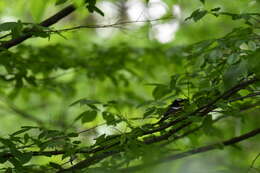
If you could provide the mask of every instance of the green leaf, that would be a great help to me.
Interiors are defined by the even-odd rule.
[[[62,169],[62,166],[56,163],[52,162],[50,162],[49,165],[54,168],[57,169]]]
[[[231,54],[227,59],[227,63],[231,65],[237,63],[240,59],[239,54],[233,53],[235,54]]]
[[[259,61],[260,53],[260,49],[257,49],[254,53],[249,55],[248,58],[248,64],[250,72],[252,72],[258,75],[260,75],[260,65]]]
[[[96,141],[95,145],[96,144],[99,144],[105,142],[106,140],[106,136],[107,135],[103,134],[101,135],[95,139]]]
[[[146,109],[144,114],[143,117],[145,118],[151,115],[156,111],[156,107],[152,106],[154,107],[150,107]]]
[[[24,153],[21,153],[23,154],[19,157],[18,157],[21,163],[24,164],[30,161],[32,157],[32,152],[28,152]]]
[[[80,135],[78,133],[72,132],[74,133],[70,133],[66,136],[71,137],[78,137]]]
[[[171,90],[167,87],[169,86],[163,85],[158,85],[158,86],[154,88],[156,89],[154,89],[152,94],[153,94],[154,99],[157,100],[163,97],[171,92]]]
[[[125,134],[123,134],[120,138],[120,145],[123,145],[126,141],[127,138]]]
[[[13,28],[11,30],[12,34],[11,32],[12,36],[12,38],[15,38],[21,35],[22,35],[23,23],[22,25],[21,21],[18,21],[16,26]]]
[[[97,111],[92,110],[90,111],[86,111],[82,113],[82,115],[81,122],[84,123],[90,122],[94,120],[95,120],[95,119],[97,115]]]
[[[79,106],[86,105],[90,105],[101,104],[101,102],[94,100],[90,100],[83,98],[81,99],[80,99],[76,101],[69,105],[69,106],[73,106],[79,104],[81,105]]]
[[[8,160],[16,169],[21,169],[22,167],[22,165],[19,160],[13,157]]]
[[[208,12],[207,10],[202,10],[198,9],[194,11],[191,15],[191,16],[185,19],[186,20],[192,19],[196,22],[203,18]]]
[[[238,81],[242,75],[246,75],[248,70],[248,65],[246,60],[241,60],[241,62],[237,64],[233,65],[228,69],[227,70],[224,74],[223,79],[225,88],[228,89],[232,87],[236,84],[237,84]]]
[[[220,10],[222,8],[219,7],[211,9],[212,12],[216,12]]]
[[[95,5],[93,8],[94,12],[95,11],[102,16],[104,16],[103,10],[102,12],[99,8],[98,9]]]
[[[204,129],[206,132],[210,130],[211,127],[212,129],[212,122],[213,124],[212,116],[211,115],[207,115],[204,119],[202,123],[202,125]]]
[[[12,135],[11,133],[11,136],[15,136],[30,130],[29,128],[25,128],[20,130],[16,132],[15,131]]]
[[[74,122],[78,121],[79,120],[83,117],[83,114],[82,113],[78,115],[74,120]]]
[[[17,22],[7,22],[0,24],[0,32],[5,31],[9,31],[13,29],[19,25]]]
[[[56,0],[55,5],[59,5],[63,4],[69,0]]]
[[[197,67],[202,68],[205,64],[206,60],[205,62],[205,57],[203,56],[201,56],[197,58],[196,65]]]
[[[82,142],[80,141],[73,141],[72,143],[76,145],[80,144]]]
[[[212,59],[213,63],[214,61],[215,63],[218,58],[222,58],[223,54],[221,49],[215,49],[212,51],[211,52],[209,56],[211,61]]]
[[[24,135],[24,144],[25,144],[29,141],[30,137],[26,132]]]
[[[117,124],[115,117],[115,115],[110,112],[105,111],[101,113],[103,114],[102,115],[105,120],[108,126],[109,125],[113,125]]]
[[[253,51],[255,51],[257,48],[257,46],[255,42],[253,41],[249,41],[248,44],[249,49]]]

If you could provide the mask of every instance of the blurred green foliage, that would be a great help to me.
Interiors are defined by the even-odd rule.
[[[0,30],[1,44],[20,37],[27,33],[31,34],[32,38],[8,50],[1,47],[0,58],[0,112],[1,116],[0,129],[0,168],[3,172],[55,172],[63,168],[68,168],[82,160],[94,157],[96,153],[87,153],[96,148],[117,144],[116,148],[125,152],[110,157],[86,170],[86,172],[114,172],[120,168],[153,162],[168,154],[183,151],[237,136],[259,127],[260,121],[258,117],[260,104],[259,95],[259,81],[240,89],[229,97],[220,98],[210,106],[206,116],[191,115],[188,119],[191,123],[186,130],[201,127],[198,131],[178,141],[174,141],[176,136],[182,135],[186,129],[179,132],[158,143],[147,145],[143,141],[150,141],[159,136],[167,134],[173,127],[150,134],[143,131],[155,130],[153,124],[158,121],[169,104],[176,98],[187,98],[191,101],[186,105],[181,116],[186,117],[201,107],[210,103],[227,91],[245,81],[260,78],[260,24],[259,1],[255,0],[235,1],[211,0],[201,1],[170,0],[158,1],[133,1],[133,3],[141,3],[148,8],[153,3],[163,3],[167,12],[161,16],[161,20],[151,21],[147,19],[138,25],[138,21],[145,12],[140,13],[136,21],[131,21],[128,13],[129,1],[63,0],[1,0],[0,5]],[[259,172],[259,159],[251,166],[253,160],[259,152],[259,135],[242,143],[230,147],[193,157],[143,169],[140,172],[236,172]],[[154,36],[152,30],[156,25],[172,23],[178,22],[178,27],[173,40],[163,43]],[[39,23],[70,4],[74,4],[77,10],[51,27],[42,27]],[[117,16],[111,17],[113,22],[109,19],[109,10],[103,9],[105,3],[113,3],[115,8],[110,11],[116,11]],[[179,18],[174,12],[178,6],[180,10]],[[35,152],[42,152],[41,156],[35,157]],[[51,154],[62,150],[61,155]],[[168,142],[164,148],[160,145]],[[72,29],[76,26],[85,26]]]

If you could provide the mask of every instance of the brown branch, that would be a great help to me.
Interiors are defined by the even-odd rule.
[[[192,123],[190,122],[188,123],[186,123],[177,128],[174,128],[170,130],[165,134],[160,136],[154,137],[150,139],[145,140],[144,143],[146,144],[150,144],[158,142],[165,140],[169,139],[168,138],[176,133],[182,129],[190,125]]]
[[[80,150],[75,153],[85,153],[92,154],[114,148],[118,146],[117,150],[109,152],[104,152],[100,154],[94,155],[91,157],[80,162],[72,167],[65,170],[73,170],[78,168],[87,167],[93,164],[92,159],[97,161],[98,159],[99,161],[116,153],[122,152],[123,147],[119,147],[120,142],[116,140],[113,144],[106,146],[102,146],[88,150]],[[212,111],[215,107],[211,105],[213,105],[219,100],[224,98],[226,99],[232,95],[236,92],[248,86],[249,85],[258,81],[259,80],[255,78],[250,80],[243,82],[239,84],[227,91],[216,99],[214,100],[214,104],[212,101],[209,105],[208,103],[209,108],[208,108],[204,106],[203,108],[207,108],[207,112],[206,112],[203,109],[203,113],[205,113]],[[179,127],[171,130],[163,136],[159,136],[153,139],[147,141],[143,141],[149,144],[165,140],[170,136],[188,126],[192,122],[187,122],[185,123]],[[186,117],[181,117],[167,124],[161,126],[155,129],[150,130],[148,131],[144,131],[140,136],[146,135],[149,134],[163,130],[173,125],[175,125],[184,121],[188,118]],[[35,156],[40,155],[56,155],[63,154],[66,152],[62,151],[48,151],[44,152],[33,152],[34,157]],[[195,112],[201,109],[202,108],[198,108]],[[12,157],[10,154],[8,157]],[[115,137],[121,137],[119,136],[121,135],[117,136]],[[190,132],[186,133],[189,134]]]
[[[236,98],[233,99],[228,101],[228,102],[232,102],[245,99],[248,98],[254,97],[260,95],[260,91],[258,92],[251,93],[245,96],[243,96]]]
[[[119,150],[115,150],[113,151],[105,152],[98,155],[96,155],[92,157],[90,157],[76,164],[69,168],[57,171],[56,173],[64,173],[73,172],[73,171],[85,168],[93,164],[97,163],[107,157],[118,153],[120,152]]]
[[[212,108],[213,105],[218,101],[222,99],[226,100],[227,99],[238,91],[245,88],[249,85],[250,85],[259,81],[259,78],[255,78],[257,77],[254,78],[246,81],[244,81],[236,85],[219,96],[215,99],[209,103],[207,105],[203,106],[192,113],[192,114],[196,114],[202,112],[204,115],[204,113],[208,113]]]
[[[240,90],[246,87],[251,84],[255,83],[256,82],[260,80],[256,78],[253,78],[253,79],[246,81],[242,82],[239,84],[233,87],[229,90],[228,90],[211,102],[205,106],[202,107],[194,111],[191,115],[199,113],[201,114],[203,113],[204,115],[208,113],[214,109],[214,104],[218,101],[222,99],[227,99],[235,93]],[[184,121],[189,118],[185,117],[182,117],[169,123],[164,126],[165,127],[167,128],[167,126],[169,127],[173,125]],[[149,141],[151,143],[158,142],[167,139],[168,136],[169,138],[169,135],[173,135],[173,133],[171,133],[170,132],[164,136],[162,137],[160,136],[153,140]],[[153,133],[158,131],[158,129],[164,130],[165,128],[159,127],[159,128],[144,132],[143,135],[145,135]],[[178,128],[177,128],[177,131],[179,131],[188,126],[192,122],[187,122],[187,125],[186,123]],[[85,160],[79,163],[82,165],[84,163],[88,166],[89,166],[87,161]],[[174,132],[176,129],[171,129],[174,131],[171,132]],[[112,155],[113,154],[106,156],[107,157]],[[101,159],[101,160],[105,158],[105,157]],[[76,166],[77,164],[74,166]],[[203,112],[200,112],[201,111]],[[170,124],[172,125],[169,125]],[[84,162],[85,161],[87,162]],[[70,171],[70,168],[69,169]]]
[[[255,129],[247,133],[237,137],[232,138],[228,140],[201,147],[184,152],[177,154],[173,154],[175,155],[168,156],[158,161],[135,166],[128,168],[124,168],[119,171],[126,172],[131,172],[139,170],[145,167],[150,166],[157,164],[159,164],[176,160],[186,157],[201,153],[216,149],[218,149],[222,146],[227,146],[232,145],[234,144],[255,136],[259,134],[260,132],[260,128]]]
[[[188,117],[193,116],[197,114],[204,115],[206,115],[214,109],[215,109],[214,103],[215,105],[219,100],[223,99],[225,100],[227,99],[238,91],[245,88],[249,85],[250,85],[259,81],[259,79],[258,78],[254,78],[243,82],[242,82],[228,90],[206,105],[203,106],[199,108],[193,112],[189,114],[185,117],[180,117],[168,123],[163,124],[157,128],[144,132],[143,135],[151,134],[165,129],[185,121],[188,120]]]
[[[175,137],[171,140],[166,141],[166,142],[161,145],[162,147],[171,143],[174,141],[175,141],[188,136],[189,135],[194,133],[200,130],[203,126],[204,125],[201,125],[192,129],[188,130],[182,134],[177,136],[173,136]],[[240,109],[240,112],[243,112],[253,108],[257,106],[259,106],[259,104],[254,104],[250,105],[247,107]],[[213,119],[213,123],[215,123],[222,119],[227,118],[232,116],[226,115],[222,115],[224,116],[220,116],[214,120]]]
[[[48,27],[56,23],[60,20],[72,13],[76,8],[72,5],[70,5],[66,7],[52,16],[45,20],[40,23],[39,25],[44,27]],[[33,36],[33,34],[31,33],[26,33],[21,36],[10,40],[5,42],[0,45],[0,52],[4,50],[4,49],[8,49],[21,43],[29,38]]]

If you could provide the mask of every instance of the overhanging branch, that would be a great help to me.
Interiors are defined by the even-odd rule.
[[[75,6],[71,5],[70,5],[66,7],[52,16],[45,20],[40,23],[40,26],[47,27],[48,27],[56,23],[76,10]],[[32,33],[26,33],[21,36],[10,40],[5,42],[0,45],[0,52],[4,50],[4,49],[8,49],[21,43],[34,35],[30,34]]]
[[[235,144],[247,139],[255,136],[259,134],[260,134],[260,128],[258,128],[240,136],[235,137],[228,140],[227,140],[209,145],[201,147],[184,152],[181,153],[168,156],[158,161],[150,163],[135,166],[127,168],[121,169],[122,172],[130,172],[134,171],[139,170],[145,167],[157,164],[159,164],[176,160],[186,157],[201,153],[202,153],[213,150],[218,149],[222,146],[227,146]]]

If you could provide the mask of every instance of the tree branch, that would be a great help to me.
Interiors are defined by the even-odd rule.
[[[128,168],[124,168],[119,171],[126,172],[130,172],[134,171],[139,170],[145,167],[163,163],[180,159],[186,157],[201,153],[216,149],[218,149],[222,146],[227,146],[232,145],[234,144],[255,136],[259,134],[260,132],[260,128],[257,128],[247,133],[237,137],[232,138],[228,140],[201,147],[184,152],[177,154],[173,154],[175,155],[168,156],[158,161],[135,166]]]
[[[243,96],[229,100],[228,102],[232,102],[245,99],[248,98],[254,97],[260,95],[260,91],[252,93],[251,93],[245,96]]]
[[[205,106],[203,106],[200,108],[199,108],[192,113],[190,114],[193,115],[199,113],[203,115],[207,114],[215,108],[214,105],[216,102],[222,99],[227,99],[235,93],[240,90],[246,87],[251,84],[255,83],[256,82],[260,80],[257,78],[253,78],[253,79],[242,82],[228,90],[222,94],[214,100]],[[188,119],[188,117],[180,117],[182,118],[173,121],[163,126],[163,128],[161,127],[148,131],[144,132],[143,133],[141,136],[149,134],[163,130],[171,126],[184,121]],[[156,137],[156,139],[154,139],[148,142],[148,143],[152,143],[161,141],[167,139],[169,136],[174,134],[170,132],[179,131],[188,126],[192,122],[187,122],[187,125],[186,123],[178,128],[170,130],[167,134],[161,137],[161,136]],[[79,163],[81,168],[83,164],[87,165],[84,167],[88,167],[89,165],[87,160],[90,159],[91,159],[91,157],[89,158],[84,160],[78,163],[78,165]],[[107,155],[101,155],[103,156],[101,160],[109,156],[113,155],[113,152]],[[65,170],[73,170],[77,168],[77,164],[74,166],[67,169]],[[119,142],[115,143],[111,145],[117,145],[121,143]],[[215,144],[211,146],[213,146],[213,149],[215,149]],[[243,139],[243,136],[240,138]],[[223,144],[226,145],[226,142]],[[96,157],[98,156],[94,156],[92,157]],[[259,130],[260,132],[260,129],[258,129]],[[235,139],[237,138],[232,138]]]
[[[235,93],[240,90],[245,88],[250,85],[259,81],[259,79],[258,78],[255,78],[245,81],[242,82],[233,87],[225,92],[209,103],[208,104],[201,107],[184,117],[180,117],[168,123],[163,124],[157,128],[144,132],[143,136],[144,135],[151,134],[165,129],[185,121],[186,120],[191,116],[198,114],[202,115],[206,115],[214,109],[215,109],[214,104],[216,104],[219,100],[223,99],[225,100],[227,99]]]
[[[45,20],[40,23],[39,25],[44,27],[48,27],[56,23],[60,20],[67,16],[73,12],[74,12],[76,8],[72,5],[70,5],[66,7],[52,16]],[[8,49],[21,43],[31,37],[32,37],[32,34],[30,33],[26,33],[21,36],[10,40],[5,42],[0,45],[0,52],[4,50],[4,49]]]
[[[92,159],[96,161],[99,161],[114,154],[118,153],[123,151],[123,148],[119,146],[120,142],[121,141],[116,141],[112,143],[112,144],[104,146],[100,146],[95,148],[93,146],[91,150],[79,150],[74,153],[81,153],[94,154],[98,152],[101,154],[97,154],[90,157],[80,162],[72,167],[62,171],[78,169],[80,166],[80,168],[87,167],[93,164]],[[215,108],[213,105],[219,100],[224,98],[227,99],[232,95],[241,89],[245,88],[245,87],[258,81],[259,80],[255,78],[241,83],[232,88],[221,95],[216,99],[207,105],[210,107],[204,106],[203,107],[203,108],[207,108],[207,112],[204,111],[202,112],[206,114],[211,111]],[[149,144],[155,143],[164,140],[168,139],[169,136],[173,135],[177,132],[181,130],[191,124],[192,122],[191,123],[190,121],[183,124],[176,128],[174,128],[170,130],[165,134],[164,135],[153,138],[147,139],[149,140],[144,141],[144,143]],[[180,123],[188,119],[187,117],[181,117],[179,118],[152,130],[145,131],[141,134],[139,135],[140,137],[145,135],[154,133],[165,129],[172,126]],[[33,152],[34,157],[35,156],[46,155],[56,155],[63,154],[66,152],[64,151],[47,151],[43,152]],[[203,110],[199,108],[193,112],[193,113],[197,112],[201,114],[202,113],[197,110]],[[189,131],[186,133],[183,135],[187,135],[193,132],[194,128],[193,130]],[[10,154],[5,156],[6,157],[14,157]],[[107,149],[111,150],[109,152],[105,152],[109,150]],[[121,136],[119,135],[120,136],[115,136],[115,138]],[[114,151],[113,148],[117,148]],[[129,133],[128,133],[124,135],[131,134]],[[195,131],[197,130],[199,129],[195,129]],[[181,137],[183,137],[182,134]]]

